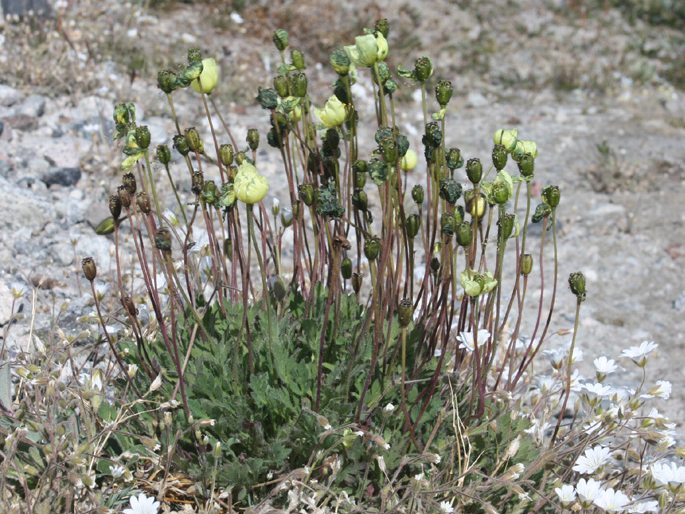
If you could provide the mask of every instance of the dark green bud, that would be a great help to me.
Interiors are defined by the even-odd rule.
[[[195,195],[199,195],[202,191],[204,187],[204,182],[203,173],[200,171],[194,171],[192,175],[191,182],[191,190]]]
[[[389,30],[389,23],[387,19],[388,18],[382,18],[377,20],[374,27],[376,31],[381,33],[384,37],[386,39],[388,38]]]
[[[307,88],[308,84],[307,77],[304,73],[298,72],[290,75],[290,91],[292,96],[301,98],[306,96],[307,92]]]
[[[440,189],[439,194],[442,199],[446,201],[451,205],[454,205],[462,195],[462,186],[455,180],[450,178],[440,179]]]
[[[397,311],[398,313],[398,318],[399,324],[401,328],[406,328],[411,322],[413,318],[413,304],[411,300],[407,298],[405,298],[400,301]]]
[[[246,140],[251,151],[256,151],[259,145],[260,136],[258,130],[255,128],[249,128],[247,132]]]
[[[374,73],[372,76],[373,83],[379,84],[379,79],[382,86],[387,80],[391,78],[390,71],[388,65],[384,62],[380,62],[376,63],[378,74]]]
[[[362,277],[359,273],[355,272],[352,274],[352,278],[351,281],[354,292],[358,295],[361,289],[362,285]]]
[[[284,300],[287,295],[287,288],[283,278],[279,276],[271,277],[271,279],[269,282],[271,292],[276,302],[280,302]]]
[[[497,181],[493,183],[491,193],[491,199],[495,204],[502,205],[506,204],[509,199],[510,195],[509,189],[505,183],[500,181],[498,183]]]
[[[289,45],[288,32],[283,29],[276,29],[273,34],[272,39],[275,46],[280,52],[284,51]]]
[[[111,217],[107,217],[99,223],[94,229],[95,233],[98,235],[108,235],[113,233],[115,229],[115,220]]]
[[[334,84],[333,90],[334,94],[343,104],[347,104],[351,103],[351,99],[348,93],[347,87],[345,85],[339,78]]]
[[[354,175],[354,186],[357,188],[362,188],[365,186],[367,179],[367,173],[365,172],[355,172]]]
[[[410,215],[406,219],[406,228],[407,238],[414,239],[418,234],[421,222],[421,217],[415,213]]]
[[[527,276],[532,272],[533,264],[533,258],[531,254],[523,254],[521,257],[520,267],[520,271],[522,275]]]
[[[502,242],[506,241],[512,234],[514,229],[515,223],[515,215],[511,213],[507,213],[500,217],[497,223],[498,225],[498,240]]]
[[[97,270],[95,262],[92,257],[87,257],[82,260],[82,270],[84,275],[88,281],[92,282],[96,278],[97,274]]]
[[[383,85],[384,91],[384,93],[388,95],[392,95],[397,91],[398,87],[398,85],[392,78],[388,78],[384,83]]]
[[[275,90],[281,98],[285,98],[290,96],[290,82],[287,76],[283,75],[278,75],[273,78],[273,86]]]
[[[569,285],[572,293],[577,297],[578,301],[584,301],[586,298],[586,285],[585,278],[582,272],[576,272],[570,274],[569,279]]]
[[[492,158],[493,164],[496,170],[500,171],[504,168],[506,164],[508,159],[508,155],[505,146],[498,144],[493,147],[492,154]]]
[[[431,259],[430,263],[430,267],[433,273],[438,273],[440,269],[441,265],[439,258],[437,256],[433,256]]]
[[[220,198],[219,191],[214,181],[209,180],[204,182],[203,188],[201,193],[201,197],[202,201],[209,205],[213,206],[217,204]]]
[[[442,141],[442,133],[439,126],[437,122],[433,121],[426,124],[425,131],[422,141],[425,146],[435,148],[439,147]]]
[[[228,238],[227,238],[225,239],[224,240],[223,247],[223,251],[224,255],[228,260],[232,260],[233,256],[233,243],[232,239]]]
[[[352,276],[353,266],[350,257],[345,257],[341,263],[341,274],[344,280],[349,280]]]
[[[469,247],[472,242],[472,229],[470,224],[462,222],[457,228],[456,235],[456,239],[458,244],[463,247]]]
[[[118,221],[121,213],[122,205],[121,200],[118,194],[110,195],[108,204],[111,215],[115,222]]]
[[[333,179],[338,176],[339,170],[339,163],[337,158],[326,156],[323,160],[323,165],[324,177],[328,179]]]
[[[256,100],[260,106],[264,109],[271,110],[275,109],[278,105],[278,96],[277,92],[273,89],[269,88],[263,88],[259,87],[258,90],[258,94]]]
[[[148,196],[145,191],[137,192],[136,198],[136,202],[139,209],[142,213],[146,215],[150,214],[151,210],[151,204]]]
[[[234,149],[232,144],[221,144],[219,151],[220,160],[224,166],[228,166],[232,165],[234,158]]]
[[[378,257],[380,252],[381,246],[380,239],[374,236],[368,236],[364,242],[364,254],[369,261],[375,261]]]
[[[355,208],[362,211],[366,211],[368,208],[368,196],[366,192],[362,189],[356,188],[352,196],[352,202]]]
[[[549,216],[552,212],[551,208],[548,204],[544,203],[540,203],[537,207],[531,219],[532,223],[538,223]]]
[[[452,171],[459,168],[463,166],[464,162],[461,153],[460,149],[454,147],[448,149],[446,153],[446,163],[448,168]]]
[[[158,228],[155,234],[154,239],[156,248],[164,253],[170,252],[172,243],[170,231],[166,228]]]
[[[431,60],[426,56],[418,58],[415,62],[414,71],[414,77],[417,81],[424,82],[431,76],[433,72],[433,68]]]
[[[445,212],[441,218],[441,233],[445,236],[449,238],[454,235],[456,227],[455,218],[451,213]]]
[[[369,174],[376,184],[380,184],[384,183],[387,179],[388,173],[388,166],[386,162],[380,159],[372,158],[369,162],[368,168]]]
[[[202,54],[200,49],[196,47],[188,49],[187,54],[187,60],[188,64],[202,63]]]
[[[398,155],[397,147],[393,138],[387,138],[381,142],[380,147],[382,153],[383,159],[386,163],[393,165],[397,162]]]
[[[291,62],[293,66],[298,70],[303,70],[306,68],[304,54],[298,49],[291,49]]]
[[[185,130],[185,137],[190,151],[200,153],[200,154],[204,152],[204,147],[199,133],[195,127],[191,127]]]
[[[368,171],[368,165],[367,161],[363,160],[358,160],[353,163],[352,168],[355,173],[359,173],[364,174]]]
[[[348,55],[342,47],[339,47],[334,49],[330,56],[330,63],[336,73],[341,76],[346,76],[349,72],[349,70],[351,63]]]
[[[309,207],[314,204],[315,195],[314,186],[309,183],[303,183],[298,186],[298,192],[300,200],[307,206]]]
[[[453,86],[451,81],[446,80],[442,80],[437,83],[435,90],[436,99],[441,108],[445,108],[449,102],[452,96],[453,92]]]
[[[124,185],[120,185],[117,189],[117,194],[121,202],[122,207],[128,209],[131,203],[131,195],[128,191]]]
[[[239,166],[248,159],[246,155],[245,152],[241,151],[235,155],[235,161],[238,166]]]
[[[145,150],[149,147],[151,139],[149,128],[146,126],[138,126],[135,130],[135,139],[136,143],[141,149]]]
[[[380,127],[375,133],[374,138],[377,144],[381,144],[384,140],[388,139],[392,139],[394,136],[393,129],[389,127]]]
[[[460,205],[454,209],[453,214],[455,218],[456,223],[459,224],[463,222],[465,217],[465,213],[464,208]]]
[[[158,72],[157,78],[157,82],[158,88],[166,94],[171,94],[175,89],[177,85],[177,76],[173,71],[169,70],[162,70]]]
[[[529,154],[523,154],[519,159],[518,166],[521,176],[528,178],[532,177],[534,173],[534,158]]]
[[[551,185],[544,188],[542,192],[542,200],[553,210],[559,205],[560,199],[560,190],[558,186],[554,185]]]
[[[127,173],[122,176],[122,183],[126,188],[130,195],[134,195],[136,193],[137,185],[136,179],[134,174],[130,172]]]
[[[190,64],[185,68],[181,74],[177,75],[177,84],[183,87],[188,87],[192,81],[198,78],[201,74],[203,70],[203,65],[201,61]]]
[[[407,138],[403,134],[399,134],[395,137],[395,141],[397,148],[398,158],[403,158],[407,152],[409,148],[409,142]]]
[[[467,161],[466,166],[466,172],[469,179],[473,184],[479,183],[482,177],[482,164],[478,158],[472,158]]]
[[[420,206],[423,204],[424,200],[424,188],[420,185],[415,185],[412,189],[412,198],[416,204]]]
[[[273,126],[267,133],[267,143],[272,147],[279,149],[283,147],[283,138],[280,131],[277,131]]]
[[[327,155],[334,155],[339,156],[339,152],[335,152],[331,151],[339,149],[340,140],[340,136],[338,130],[331,128],[325,132],[324,139],[324,143],[323,147],[324,151]]]
[[[171,159],[171,153],[169,148],[166,144],[162,144],[157,146],[156,151],[156,155],[159,162],[166,166],[170,163]]]
[[[178,134],[173,137],[173,146],[181,155],[186,156],[190,151],[190,149],[186,137],[180,134]]]
[[[291,226],[293,222],[294,218],[293,212],[292,211],[288,209],[284,209],[281,213],[281,222],[284,228],[287,228]],[[296,205],[295,208],[297,207]]]

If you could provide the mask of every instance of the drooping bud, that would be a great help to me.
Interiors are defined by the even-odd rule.
[[[157,79],[157,84],[160,90],[161,90],[166,94],[171,94],[175,89],[177,85],[177,76],[173,71],[169,70],[162,70],[158,72]]]
[[[283,75],[278,75],[273,78],[273,86],[275,90],[281,98],[285,98],[290,96],[290,82],[287,76]]]
[[[461,223],[457,228],[456,235],[456,239],[458,244],[463,247],[469,247],[472,242],[472,229],[470,223]]]
[[[416,204],[420,206],[423,204],[424,200],[424,188],[420,185],[416,184],[412,189],[412,193],[411,191],[412,198]]]
[[[450,148],[446,153],[446,163],[449,169],[453,171],[463,166],[464,162],[459,148]]]
[[[281,222],[284,228],[287,228],[291,226],[293,222],[294,218],[293,212],[289,209],[284,209],[281,214]]]
[[[330,56],[330,63],[336,73],[341,76],[346,76],[349,72],[349,70],[351,63],[348,53],[341,47],[339,47],[334,49]]]
[[[364,242],[364,254],[369,261],[375,261],[380,253],[381,243],[379,238],[374,236],[368,236]]]
[[[189,150],[200,154],[204,152],[204,146],[198,131],[195,127],[191,127],[185,130],[185,138],[187,142]]]
[[[91,257],[87,257],[82,260],[82,270],[85,277],[88,281],[92,282],[96,278],[97,274],[97,268],[94,259]]]
[[[288,32],[283,29],[278,29],[273,32],[272,40],[276,48],[281,52],[285,50],[289,45],[289,41]]]
[[[349,280],[352,276],[353,266],[350,257],[345,257],[341,263],[341,274],[344,280]]]
[[[497,171],[501,171],[506,165],[508,159],[508,155],[505,147],[501,144],[497,144],[493,147],[492,154],[492,159],[494,167]]]
[[[258,130],[255,128],[249,128],[247,132],[246,140],[250,149],[253,151],[256,151],[259,145],[260,136]]]
[[[450,80],[442,80],[437,83],[435,90],[436,99],[441,108],[445,108],[449,102],[452,96],[453,92],[453,86]]]
[[[314,202],[315,197],[314,186],[310,183],[303,183],[298,186],[298,191],[299,197],[306,206],[310,207]]]
[[[421,219],[418,214],[415,213],[410,215],[406,218],[406,228],[407,238],[414,239],[417,235],[419,231]]]
[[[167,145],[163,144],[159,144],[156,149],[156,155],[159,162],[166,166],[170,163],[171,159],[171,154],[170,150]]]
[[[121,212],[122,207],[121,200],[118,194],[111,194],[109,198],[109,202],[108,203],[110,212],[115,222],[119,220]]]
[[[472,158],[467,161],[466,165],[466,169],[467,175],[470,181],[474,184],[479,183],[482,177],[482,164],[478,158]]]
[[[141,149],[146,150],[149,146],[151,141],[151,137],[149,129],[147,126],[137,126],[135,130],[135,140],[138,145]]]
[[[527,276],[532,272],[533,264],[533,258],[531,254],[523,254],[521,257],[520,267],[520,271],[522,275]]]
[[[424,82],[431,76],[433,72],[433,68],[431,60],[427,57],[423,56],[418,58],[415,62],[414,71],[414,77],[417,81]]]
[[[462,195],[462,186],[455,180],[450,178],[440,179],[440,188],[439,193],[440,197],[446,201],[451,205],[454,205]]]
[[[148,196],[146,192],[142,191],[137,193],[136,197],[137,205],[139,209],[142,213],[146,215],[150,214],[151,210],[151,204]]]
[[[515,215],[511,213],[507,213],[500,217],[497,223],[498,225],[498,241],[502,243],[509,238],[512,234],[514,229],[515,223]]]
[[[228,167],[228,166],[232,165],[234,157],[234,147],[230,144],[223,144],[220,146],[219,153],[220,159],[223,165]]]
[[[122,178],[122,183],[126,188],[130,195],[134,195],[136,192],[137,185],[135,177],[133,173],[129,172],[124,174]]]
[[[131,203],[131,195],[124,185],[120,185],[117,189],[117,196],[119,197],[122,207],[128,209]]]
[[[178,134],[173,137],[173,147],[183,156],[187,156],[190,151],[186,137],[180,134]]]
[[[569,279],[569,286],[573,294],[577,297],[578,301],[584,301],[586,298],[586,283],[584,275],[582,272],[575,272],[570,274]]]
[[[534,173],[534,159],[532,155],[528,154],[524,154],[519,157],[518,166],[520,173],[523,177],[528,178],[532,177]]]
[[[301,71],[306,68],[304,55],[303,52],[298,49],[291,49],[291,62],[294,68]]]
[[[356,188],[352,196],[352,200],[353,206],[357,209],[361,211],[366,211],[368,208],[368,196],[366,192],[362,189]]]
[[[413,318],[413,304],[411,300],[407,298],[405,298],[400,301],[397,311],[398,313],[398,318],[399,324],[401,328],[406,328],[411,322]]]
[[[167,253],[171,251],[171,235],[170,231],[166,228],[162,227],[157,229],[154,239],[156,248],[164,253]]]
[[[291,74],[289,78],[290,82],[290,91],[292,96],[302,98],[306,96],[308,84],[307,77],[304,73],[299,72]]]
[[[382,18],[377,20],[374,27],[376,31],[381,33],[385,39],[387,39],[389,32],[389,23],[387,19],[388,18]]]
[[[286,285],[282,277],[277,276],[271,277],[270,284],[270,289],[274,299],[278,302],[280,302],[284,300],[288,293]]]
[[[554,185],[549,185],[543,189],[542,194],[542,198],[545,203],[553,210],[559,205],[560,199],[560,190],[558,186]]]
[[[192,175],[191,182],[191,191],[196,195],[200,194],[203,190],[204,186],[204,179],[202,171],[194,171]]]
[[[264,109],[271,110],[275,109],[278,105],[278,94],[275,89],[267,88],[261,88],[261,86],[258,90],[258,94],[256,100],[260,106]]]
[[[544,203],[539,203],[531,219],[532,223],[538,223],[549,216],[552,212],[551,208],[548,204]]]

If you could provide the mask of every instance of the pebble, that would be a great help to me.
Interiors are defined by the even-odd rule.
[[[48,187],[55,185],[65,186],[66,187],[76,185],[81,178],[82,174],[80,169],[76,167],[71,168],[58,168],[43,175],[41,179]]]
[[[0,106],[9,107],[20,101],[23,96],[22,93],[8,85],[0,84]]]
[[[473,91],[468,94],[467,99],[467,106],[475,108],[483,107],[488,106],[489,102],[485,96],[481,92],[477,91]]]
[[[37,118],[44,115],[46,106],[46,98],[41,95],[29,95],[17,108],[17,114]]]

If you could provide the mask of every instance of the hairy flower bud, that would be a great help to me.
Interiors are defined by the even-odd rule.
[[[432,61],[427,57],[423,56],[418,58],[415,62],[414,71],[414,77],[417,81],[424,82],[432,75],[433,71]]]
[[[128,209],[131,203],[131,195],[123,184],[117,188],[117,196],[119,197],[122,207]]]
[[[379,238],[374,236],[368,236],[364,242],[364,254],[369,261],[375,261],[378,257],[381,247],[381,243]]]
[[[335,95],[330,97],[329,97],[323,109],[314,108],[314,112],[321,122],[326,128],[333,128],[343,124],[347,116],[347,107]]]
[[[159,144],[156,149],[156,155],[159,162],[166,166],[170,163],[171,159],[171,154],[170,150],[167,145],[163,144]]]
[[[426,124],[425,129],[425,133],[422,139],[423,144],[428,147],[436,148],[439,147],[442,141],[442,136],[443,136],[438,123],[434,121]]]
[[[362,277],[359,273],[355,272],[352,275],[351,281],[354,292],[358,295],[361,289],[362,285]]]
[[[189,48],[187,52],[187,60],[188,64],[193,64],[202,62],[202,54],[200,49],[196,47],[192,47],[194,48]]]
[[[146,192],[142,191],[137,193],[136,198],[137,205],[139,209],[142,213],[146,215],[150,214],[151,210],[151,204],[148,196]]]
[[[549,185],[543,189],[542,194],[542,200],[553,210],[559,205],[560,199],[560,190],[558,186],[554,185]]]
[[[524,154],[520,156],[518,162],[518,166],[521,176],[522,176],[528,179],[532,177],[534,173],[534,159],[532,155],[528,154]]]
[[[514,230],[515,222],[515,215],[511,213],[507,213],[500,217],[497,223],[498,227],[498,240],[501,244],[508,239],[512,234]]]
[[[246,140],[251,151],[256,151],[259,145],[260,136],[258,130],[255,128],[249,128],[247,132]]]
[[[281,98],[285,98],[290,96],[290,81],[286,75],[278,75],[273,78],[273,86],[275,90]]]
[[[416,204],[420,206],[423,204],[424,200],[424,188],[420,185],[416,184],[412,189],[412,198]]]
[[[459,148],[453,148],[448,149],[446,153],[446,163],[448,168],[453,171],[463,166],[464,162]]]
[[[532,271],[533,265],[533,258],[531,254],[523,254],[521,257],[520,266],[520,270],[521,274],[525,276],[529,275]]]
[[[301,71],[306,68],[304,55],[303,52],[298,49],[291,49],[291,62],[294,68]]]
[[[441,232],[443,236],[450,238],[454,235],[456,227],[455,219],[453,215],[449,212],[445,212],[442,216],[440,221],[441,227]]]
[[[186,156],[190,151],[190,149],[186,137],[180,134],[178,134],[173,137],[173,146],[181,155]]]
[[[149,146],[151,141],[151,137],[149,129],[147,126],[137,126],[135,130],[135,139],[136,143],[141,149],[146,150]]]
[[[198,131],[195,127],[191,127],[185,130],[185,138],[188,144],[189,151],[200,153],[200,154],[204,152],[204,146]]]
[[[232,165],[234,157],[234,147],[230,144],[223,144],[220,146],[219,153],[220,159],[223,165],[227,167]]]
[[[170,231],[166,228],[162,227],[157,229],[154,237],[155,247],[164,253],[167,253],[171,251],[171,235]]]
[[[531,220],[534,223],[538,223],[549,216],[552,212],[551,208],[548,204],[544,203],[540,203],[536,208]]]
[[[119,220],[121,212],[122,207],[121,200],[118,194],[111,194],[109,198],[108,206],[111,214],[115,222]]]
[[[400,301],[397,309],[398,317],[399,324],[401,328],[406,328],[411,322],[413,318],[413,304],[411,299],[405,298]]]
[[[441,265],[440,260],[435,254],[431,259],[430,263],[430,267],[432,272],[437,274],[439,272]]]
[[[257,96],[256,100],[260,106],[264,109],[271,110],[275,109],[278,105],[278,94],[275,89],[267,88],[263,88],[259,87]]]
[[[353,206],[357,209],[361,211],[367,211],[368,207],[368,196],[366,192],[362,189],[356,188],[352,196],[352,200]]]
[[[129,172],[124,174],[122,178],[122,183],[126,188],[130,195],[134,195],[136,193],[137,185],[134,173]]]
[[[177,85],[177,76],[173,71],[169,70],[162,70],[158,72],[157,79],[157,84],[160,90],[161,90],[166,94],[170,94],[176,89]]]
[[[300,199],[305,205],[309,207],[313,205],[315,196],[314,187],[311,183],[303,183],[298,186],[298,194]]]
[[[463,247],[469,247],[472,242],[472,229],[470,223],[462,223],[457,227],[456,234],[456,239],[458,244]]]
[[[200,194],[204,188],[204,179],[202,171],[194,171],[192,175],[191,182],[191,191],[196,195]]]
[[[308,84],[307,77],[304,73],[299,72],[289,75],[289,84],[291,95],[295,97],[302,98],[306,96]]]
[[[85,277],[88,281],[92,282],[96,278],[97,274],[97,268],[94,259],[91,257],[87,257],[82,260],[82,270]]]
[[[450,178],[440,179],[440,188],[439,193],[440,197],[446,201],[451,205],[454,205],[462,195],[462,186],[455,180]]]
[[[449,102],[453,94],[453,86],[450,80],[440,80],[436,86],[435,91],[436,99],[441,108],[445,108]]]
[[[508,159],[508,155],[505,147],[501,144],[497,144],[493,147],[492,154],[492,159],[494,167],[497,171],[501,171],[506,165]]]
[[[504,146],[507,152],[511,152],[515,149],[517,142],[518,131],[515,129],[506,130],[508,129],[499,129],[494,133],[493,140],[494,144]]]
[[[575,272],[570,274],[569,279],[569,286],[573,294],[577,297],[578,301],[584,301],[586,298],[586,283],[584,275],[582,272]]]
[[[509,189],[505,183],[497,181],[493,183],[491,193],[491,201],[494,201],[495,204],[502,205],[506,204],[510,197],[510,193]]]
[[[341,274],[344,280],[349,280],[352,276],[353,266],[350,257],[345,257],[341,263]]]
[[[482,165],[479,159],[473,158],[467,161],[466,165],[466,169],[467,175],[470,181],[474,184],[479,183],[482,177]]]
[[[421,222],[421,218],[418,214],[414,213],[409,215],[406,219],[406,226],[405,224],[406,229],[407,237],[413,240],[418,234]]]
[[[382,18],[377,20],[374,27],[376,31],[382,33],[383,37],[387,39],[389,32],[389,23],[387,18]]]
[[[285,50],[289,45],[289,39],[287,30],[279,29],[275,30],[272,37],[272,40],[276,48],[281,52]]]
[[[342,47],[339,47],[334,49],[330,56],[329,60],[331,65],[336,73],[341,76],[346,76],[349,72],[350,67],[351,63],[350,58],[348,54]]]

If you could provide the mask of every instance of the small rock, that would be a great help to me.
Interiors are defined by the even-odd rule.
[[[41,179],[47,186],[58,185],[66,187],[75,185],[80,179],[82,175],[80,168],[59,168],[43,175]]]
[[[33,117],[41,117],[45,113],[46,99],[44,96],[38,95],[30,95],[17,107],[17,114]]]
[[[681,311],[679,312],[685,311],[685,292],[679,295],[673,302],[673,308],[678,311]]]
[[[20,101],[23,96],[20,91],[7,85],[0,84],[0,106],[9,107]]]
[[[53,12],[48,0],[2,0],[1,3],[3,14],[6,16],[49,16]]]
[[[38,122],[37,118],[23,114],[16,114],[5,118],[5,122],[10,126],[15,129],[23,131],[31,131],[38,127]]]
[[[467,101],[467,105],[474,108],[484,107],[488,105],[489,103],[487,99],[483,94],[478,91],[473,91],[468,94]]]

